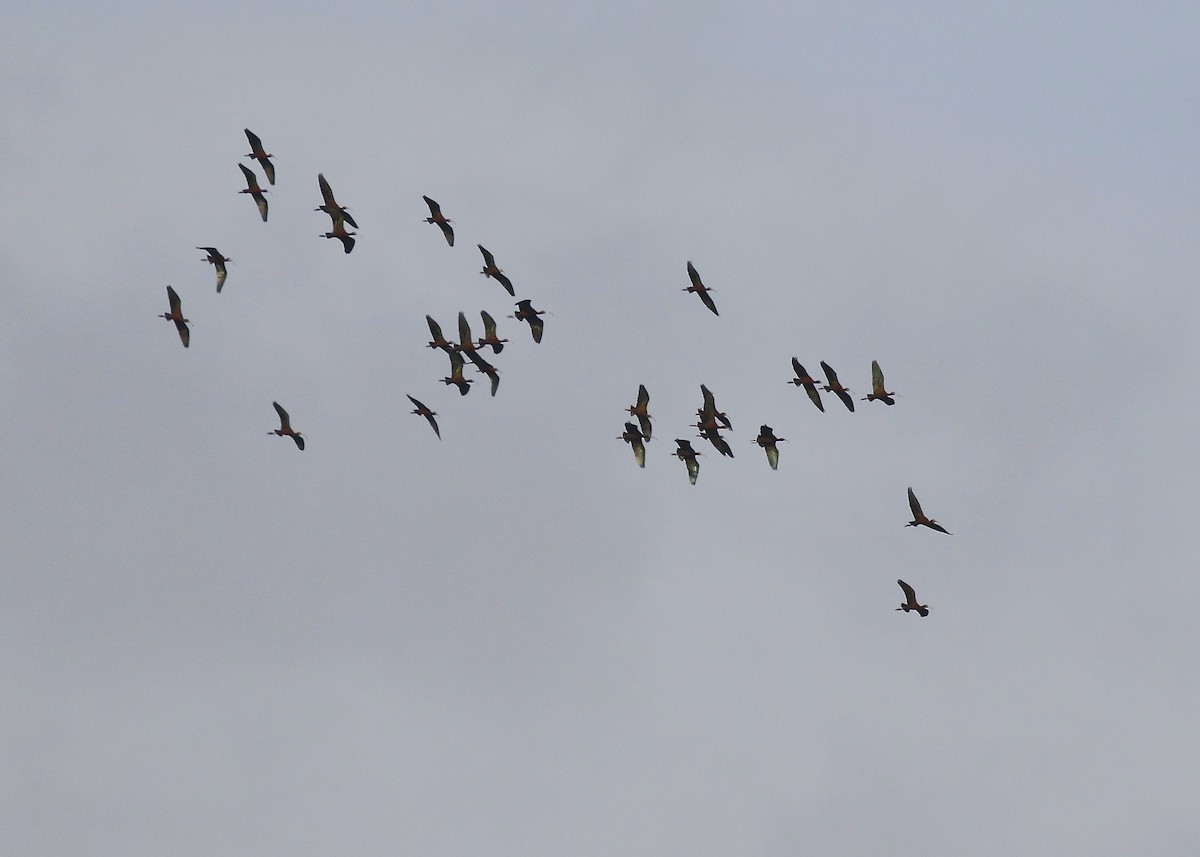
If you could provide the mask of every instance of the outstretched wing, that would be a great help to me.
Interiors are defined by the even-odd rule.
[[[247,190],[254,191],[258,190],[259,188],[257,181],[257,177],[254,172],[243,164],[239,163],[238,165],[243,174],[247,184]]]
[[[687,261],[687,272],[693,288],[702,294],[705,288],[698,273],[691,262]]]
[[[644,385],[639,385],[638,396],[636,405],[638,410],[645,410],[648,408],[649,396],[647,389]]]
[[[255,202],[263,222],[267,222],[268,218],[268,203],[265,197],[259,190],[251,194]]]
[[[465,350],[472,351],[474,344],[469,324],[464,313],[460,311],[458,315],[458,327],[461,347]]]
[[[824,406],[815,384],[807,383],[803,385],[810,399],[813,403],[820,411],[824,412]]]
[[[917,603],[915,591],[911,586],[902,580],[897,579],[897,582],[904,592],[906,602],[909,606],[916,607]]]
[[[281,430],[286,433],[290,430],[290,420],[288,412],[277,402],[272,402],[273,406],[277,413],[281,422]]]
[[[839,387],[841,386],[836,373],[825,361],[821,361],[820,364],[826,376],[828,386],[833,387]]]
[[[437,221],[437,224],[440,228],[449,246],[453,247],[454,243],[454,232],[451,224],[445,221]]]
[[[847,391],[841,389],[837,389],[833,391],[845,405],[850,412],[854,412],[855,408],[853,399]]]
[[[334,208],[339,208],[330,186],[322,173],[318,175],[319,186],[325,205]]]
[[[699,296],[705,306],[715,315],[719,316],[719,313],[711,296],[707,290],[703,290],[699,292]]]
[[[930,528],[948,535],[952,533],[947,530],[935,520],[930,520],[925,524]]]
[[[485,248],[481,245],[477,245],[478,249],[481,251],[484,261],[486,267],[490,268],[494,267],[495,264],[493,255]]]
[[[872,381],[873,395],[878,398],[882,399],[886,397],[884,377],[881,368],[876,360],[872,360],[871,369],[872,367]]]
[[[920,520],[925,517],[920,504],[915,495],[911,487],[908,487],[908,498],[909,504],[914,520]]]
[[[773,443],[769,443],[765,448],[767,459],[772,470],[777,470],[778,467],[779,453],[778,447]]]
[[[424,195],[423,198],[430,210],[431,216],[436,220],[441,217],[441,212],[440,205],[434,200]]]
[[[181,301],[178,295],[171,285],[166,286],[170,308],[172,314],[181,314]]]
[[[515,296],[514,288],[510,280],[503,272],[498,271],[492,275],[505,289],[511,296]]]
[[[542,339],[544,327],[544,323],[540,316],[535,314],[528,320],[531,328],[532,337],[536,343],[540,343]]]
[[[186,323],[180,319],[175,319],[174,322],[182,343],[185,348],[189,347],[190,341],[190,331]]]
[[[266,153],[262,146],[260,138],[246,127],[244,132],[250,144],[253,156],[258,157]]]

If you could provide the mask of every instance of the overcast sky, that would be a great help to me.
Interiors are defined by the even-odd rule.
[[[0,32],[0,259],[0,474],[0,850],[16,855],[426,855],[430,857],[723,857],[727,855],[1193,855],[1200,851],[1197,520],[1200,215],[1200,9],[1193,4],[963,3],[347,3],[86,5],[17,3]],[[476,322],[484,309],[501,321],[500,391],[491,399],[483,375],[466,398],[444,384],[446,356],[425,347],[429,313],[452,335],[459,310]],[[825,359],[859,398],[878,359],[898,403],[813,406],[789,381],[793,355],[814,372]],[[267,224],[241,190],[247,126],[276,157]],[[361,226],[353,254],[323,239],[319,171]],[[702,382],[733,421],[731,461],[693,435]],[[549,312],[537,346],[501,286],[478,275],[484,244],[524,298]],[[643,383],[656,427],[643,471],[618,436]],[[907,486],[954,535],[907,528]],[[164,320],[170,283],[194,325],[188,350]],[[221,295],[197,245],[214,245],[234,260]],[[713,290],[719,318],[684,291],[690,259]],[[764,422],[784,438],[778,472],[751,441]],[[455,221],[456,246],[425,222],[425,193]],[[274,399],[288,409],[308,448],[274,436]],[[677,436],[703,452],[696,486],[672,454]],[[901,613],[898,577],[914,585],[930,616]],[[440,443],[404,395],[439,412]]]

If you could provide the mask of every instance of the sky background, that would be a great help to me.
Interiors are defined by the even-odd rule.
[[[0,301],[0,834],[10,855],[512,855],[1186,855],[1200,852],[1196,555],[1200,184],[1200,9],[1193,4],[992,3],[449,3],[430,4],[15,4],[0,32],[0,254],[5,266]],[[447,328],[484,308],[501,320],[500,392],[444,388],[445,355],[425,348],[427,312]],[[898,404],[816,409],[788,382],[793,355],[812,371],[825,359],[860,397],[879,359]],[[690,436],[703,382],[733,421],[733,461],[703,443],[699,484],[690,486],[671,439]],[[267,224],[240,190],[246,126],[277,156]],[[478,275],[480,242],[547,319],[544,342],[535,346],[500,286]],[[353,254],[322,238],[318,171],[361,224]],[[649,387],[655,430],[642,471],[618,436],[641,383]],[[906,528],[908,485],[954,536]],[[189,350],[162,319],[169,282],[194,325]],[[688,259],[714,290],[719,319],[684,292]],[[750,442],[764,422],[785,438],[777,473]],[[456,222],[455,248],[424,222],[426,193]],[[234,260],[221,295],[197,245],[215,245]],[[285,405],[309,446],[273,437],[272,399]],[[914,585],[931,616],[897,613],[900,577]],[[404,394],[439,412],[440,443]]]

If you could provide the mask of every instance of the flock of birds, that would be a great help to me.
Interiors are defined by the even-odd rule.
[[[498,337],[496,320],[485,310],[480,311],[484,337],[475,339],[465,313],[458,313],[458,342],[447,340],[437,320],[425,315],[431,336],[427,347],[445,352],[450,362],[450,374],[440,380],[447,386],[455,386],[463,397],[468,394],[475,380],[464,376],[467,359],[490,381],[490,394],[495,397],[500,381],[499,370],[482,355],[481,349],[490,348],[493,356],[500,354],[508,340]],[[851,413],[855,410],[854,400],[831,366],[821,360],[824,380],[813,377],[795,357],[790,360],[795,377],[787,382],[803,389],[815,407],[825,412],[821,391],[834,394]],[[339,240],[348,255],[355,247],[358,225],[346,207],[339,204],[324,174],[317,174],[322,203],[315,210],[330,216],[330,229],[320,237]],[[626,409],[631,417],[618,439],[630,444],[638,467],[645,468],[646,447],[654,436],[647,387],[639,385],[636,403]],[[718,410],[713,393],[701,383],[702,403],[696,410],[698,437],[707,441],[723,456],[734,458],[733,450],[720,431],[733,429],[727,413]],[[181,298],[172,286],[167,286],[169,311],[159,316],[173,323],[185,349],[190,345],[190,320],[183,315]],[[511,318],[528,323],[534,343],[541,343],[544,331],[543,310],[534,309],[530,299],[520,299]],[[254,170],[239,162],[247,187],[238,192],[252,196],[262,221],[268,222],[269,208],[265,193]],[[258,163],[269,185],[275,185],[275,166],[256,133],[243,129],[252,151],[244,156]],[[771,426],[763,424],[753,442],[764,450],[771,470],[778,469],[780,443],[787,439],[776,436]],[[719,316],[711,289],[705,285],[691,260],[685,265],[690,284],[683,291],[696,294],[707,309]],[[688,439],[676,438],[675,455],[685,464],[690,484],[695,485],[699,475],[699,453]],[[455,243],[454,227],[433,198],[423,196],[430,213],[424,222],[438,227],[450,248]],[[514,287],[487,248],[477,245],[484,262],[481,274],[498,282],[510,296],[517,297]],[[895,405],[895,393],[887,391],[881,366],[872,360],[872,392],[861,399]],[[303,435],[292,428],[289,413],[277,402],[272,402],[281,426],[267,433],[292,439],[300,451],[306,449]],[[216,290],[219,294],[227,278],[227,263],[233,261],[214,247],[196,247],[207,254],[204,261],[215,266]],[[911,487],[907,490],[912,519],[906,526],[922,526],[950,535],[941,524],[925,515]],[[930,608],[918,602],[914,588],[901,579],[897,581],[906,599],[897,609],[927,617]],[[414,397],[406,394],[414,406],[411,413],[425,418],[440,441],[441,435],[436,412]]]

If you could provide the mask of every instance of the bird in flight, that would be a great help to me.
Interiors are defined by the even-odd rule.
[[[824,412],[824,406],[817,387],[820,382],[809,375],[802,365],[793,356],[792,366],[797,377],[789,381],[797,387],[803,386],[809,398],[820,411]]]
[[[925,526],[935,530],[946,534],[950,534],[946,529],[935,520],[925,516],[919,502],[910,486],[908,489],[908,498],[911,511],[914,519],[905,525],[907,527]]]
[[[486,310],[481,311],[481,317],[484,324],[484,337],[478,340],[477,345],[480,347],[487,346],[491,346],[494,354],[498,354],[502,352],[504,345],[509,340],[498,338],[496,328],[496,323],[494,319]]]
[[[425,222],[429,224],[437,224],[441,230],[449,246],[453,247],[454,243],[454,232],[451,224],[454,222],[445,218],[438,203],[427,196],[423,196],[423,199],[429,207],[431,216],[425,219]]]
[[[757,438],[753,441],[765,450],[768,462],[772,470],[777,470],[778,465],[779,453],[776,443],[787,440],[784,438],[779,438],[774,435],[773,429],[769,426],[764,424],[760,428],[760,432]]]
[[[688,260],[687,265],[687,271],[692,285],[682,290],[689,292],[693,292],[697,294],[708,309],[715,315],[719,315],[718,311],[712,298],[709,293],[713,290],[706,287],[703,283],[698,273],[692,263]]]
[[[539,316],[544,315],[546,311],[534,310],[529,299],[524,299],[516,304],[518,311],[510,317],[528,322],[530,326],[532,335],[535,343],[540,343],[542,339],[544,324],[542,320]]]
[[[226,279],[227,273],[226,263],[234,261],[228,257],[223,256],[215,247],[198,247],[195,249],[200,249],[206,251],[207,257],[204,261],[214,265],[216,273],[216,290],[219,294]]]
[[[690,441],[683,439],[676,439],[677,447],[675,454],[680,460],[686,463],[690,484],[695,485],[698,478],[699,468],[699,464],[697,458],[701,453],[695,451],[691,445]]]
[[[448,353],[451,365],[451,375],[442,379],[442,382],[447,385],[454,385],[458,388],[460,395],[464,396],[468,394],[473,380],[464,378],[463,372],[464,366],[464,360],[462,354],[455,350],[450,350]]]
[[[263,169],[268,181],[271,185],[275,185],[275,171],[274,166],[270,159],[274,156],[266,153],[262,145],[259,137],[247,128],[244,132],[253,150],[244,157],[252,157],[257,160]]]
[[[645,438],[642,431],[635,425],[631,422],[626,422],[623,434],[617,438],[622,440],[630,444],[639,467],[644,469],[645,465],[645,449],[644,444]]]
[[[827,382],[823,389],[827,392],[833,392],[843,403],[847,407],[849,411],[854,412],[854,402],[852,398],[849,394],[849,390],[840,384],[835,371],[825,362],[821,360],[820,364],[827,378]]]
[[[872,371],[872,393],[861,400],[870,401],[879,400],[890,406],[896,404],[892,397],[896,394],[886,391],[883,373],[877,361],[873,360],[871,365]]]
[[[324,203],[315,210],[322,211],[328,214],[334,222],[335,231],[339,220],[343,220],[355,229],[359,228],[353,217],[348,213],[349,209],[338,204],[328,183],[323,174],[318,174],[318,180]]]
[[[640,428],[640,433],[645,441],[650,441],[652,433],[651,416],[648,412],[649,394],[644,385],[639,385],[637,401],[635,405],[628,408],[628,413],[637,418]]]
[[[431,410],[421,402],[410,395],[405,394],[416,407],[411,413],[425,418],[431,426],[440,441],[440,430],[437,422],[435,418],[437,414]]]
[[[905,600],[896,610],[902,610],[905,612],[916,611],[921,617],[925,617],[929,614],[929,609],[927,605],[923,605],[918,603],[916,598],[915,591],[911,586],[902,580],[897,579],[897,582],[904,592]]]
[[[439,324],[430,316],[426,314],[426,319],[433,339],[427,343],[427,347],[441,349],[447,352],[454,350],[454,346],[444,336]]]
[[[489,278],[495,278],[505,289],[511,296],[515,296],[515,292],[510,280],[495,263],[493,254],[481,245],[477,245],[483,256],[484,262],[484,266],[480,273]]]
[[[190,331],[188,327],[189,319],[183,317],[180,298],[173,288],[168,284],[167,290],[170,312],[162,314],[158,317],[174,322],[177,331],[184,347],[189,347],[190,339]]]
[[[258,184],[256,175],[248,168],[243,164],[237,164],[242,172],[247,183],[247,188],[239,191],[239,193],[250,194],[255,202],[263,222],[267,222],[268,216],[268,204],[264,194],[267,193]]]
[[[330,232],[322,233],[321,236],[327,239],[335,238],[341,241],[345,254],[349,254],[353,249],[356,242],[354,236],[358,233],[346,231],[344,218],[338,217],[334,218]]]
[[[290,418],[287,411],[277,402],[272,402],[273,406],[279,417],[281,425],[279,429],[269,431],[268,434],[273,434],[282,437],[286,436],[292,438],[299,450],[303,451],[305,448],[305,442],[300,433],[293,430],[290,423]]]
[[[488,376],[490,380],[490,390],[493,397],[495,396],[500,381],[499,370],[484,359],[477,350],[473,349],[465,352],[467,356],[472,362],[477,367],[478,371]]]

